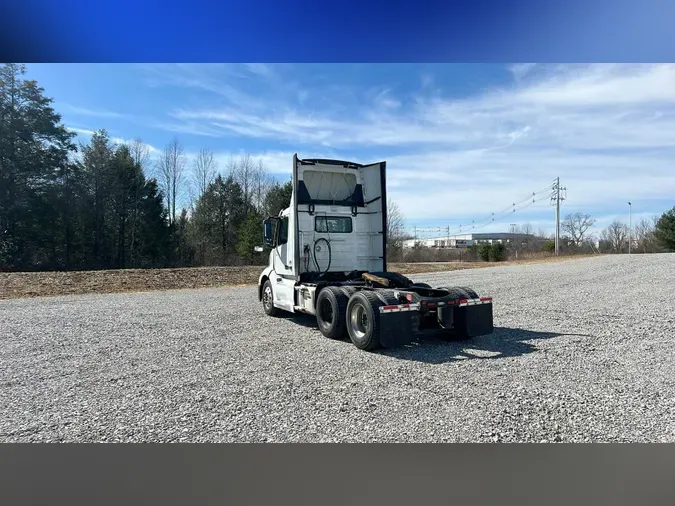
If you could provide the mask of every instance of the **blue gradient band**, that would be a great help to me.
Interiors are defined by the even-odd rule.
[[[300,0],[192,1],[122,0],[111,2],[96,2],[80,0],[8,0],[0,6],[0,50],[3,61],[139,62],[302,61],[409,61],[413,62],[454,61],[672,61],[675,54],[674,36],[675,2],[663,0],[611,0],[550,2],[527,0],[506,2],[502,0],[392,2],[346,0],[334,3]]]

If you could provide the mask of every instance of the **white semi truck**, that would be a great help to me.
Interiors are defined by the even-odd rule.
[[[321,333],[328,338],[342,339],[348,336],[356,347],[365,350],[403,345],[412,342],[422,332],[444,332],[464,339],[493,332],[492,298],[479,296],[469,287],[432,287],[423,283],[415,283],[403,275],[387,271],[386,162],[364,165],[346,161],[323,159],[300,159],[294,154],[293,161],[291,204],[277,216],[264,219],[264,244],[270,248],[269,264],[259,276],[258,297],[266,314],[273,317],[281,312],[314,314]]]

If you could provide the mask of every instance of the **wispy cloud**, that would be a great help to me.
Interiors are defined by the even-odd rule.
[[[535,63],[519,63],[517,64],[513,64],[506,67],[513,75],[515,80],[518,81],[522,80],[535,66]]]
[[[261,77],[268,78],[275,76],[275,73],[269,65],[262,63],[246,63],[246,67],[251,73]]]
[[[74,115],[83,116],[103,118],[126,118],[124,114],[112,111],[86,108],[64,103],[59,103],[59,110],[63,112],[69,113]]]
[[[67,126],[66,128],[69,130],[85,137],[90,137],[94,135],[95,131],[93,130],[73,127]],[[114,136],[109,139],[115,144],[128,144],[134,141],[132,139],[127,139],[120,137],[116,137]],[[146,143],[142,143],[147,147],[150,154],[152,156],[159,154],[161,151],[152,145]]]
[[[390,192],[410,219],[431,219],[441,216],[466,217],[499,208],[560,176],[570,192],[564,208],[603,211],[628,198],[662,202],[675,194],[672,161],[675,157],[675,65],[545,65],[519,64],[508,67],[515,80],[502,88],[460,97],[439,94],[442,84],[428,76],[419,76],[422,86],[416,95],[404,95],[386,87],[364,89],[340,84],[320,89],[299,88],[297,84],[285,87],[283,78],[270,84],[270,73],[278,72],[275,66],[206,67],[202,66],[163,67],[150,71],[165,85],[199,89],[219,98],[215,105],[202,108],[190,103],[177,104],[160,127],[173,132],[187,132],[207,138],[242,138],[284,143],[301,153],[330,152],[348,160],[367,155],[367,161],[388,160]],[[280,169],[288,165],[292,153],[283,149],[270,153],[265,162]]]
[[[202,89],[213,91],[227,99],[223,107],[203,109],[179,107],[170,113],[172,117],[187,123],[198,122],[205,135],[241,135],[253,138],[282,140],[307,145],[317,143],[339,147],[359,145],[408,146],[452,143],[464,146],[485,147],[504,144],[519,138],[526,129],[530,143],[549,145],[567,144],[570,148],[583,149],[613,147],[669,147],[675,144],[673,106],[675,102],[675,65],[655,65],[651,66],[592,66],[580,71],[566,73],[555,72],[545,78],[521,87],[494,91],[475,97],[460,99],[446,99],[421,95],[405,104],[389,90],[382,91],[354,111],[348,121],[343,115],[331,113],[330,102],[338,102],[343,96],[328,97],[325,108],[319,108],[317,103],[304,105],[283,95],[252,95],[229,84],[214,83],[203,76],[198,82]],[[345,96],[360,92],[352,89],[343,91]]]

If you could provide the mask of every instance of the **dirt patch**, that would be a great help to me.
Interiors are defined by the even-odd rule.
[[[10,273],[0,273],[0,299],[58,295],[126,292],[199,288],[219,286],[245,285],[255,283],[263,267],[255,266],[246,266],[242,267],[219,267],[160,269],[142,269],[64,272]]]
[[[79,294],[130,292],[247,285],[256,284],[263,266],[239,266],[237,267],[218,267],[159,269],[140,269],[64,272],[8,273],[0,273],[0,299]],[[408,275],[432,272],[491,267],[498,265],[520,265],[524,264],[561,261],[580,257],[562,257],[560,258],[540,258],[498,263],[468,262],[393,263],[388,265],[389,270]]]

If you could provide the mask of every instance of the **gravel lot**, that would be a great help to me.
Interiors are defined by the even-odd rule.
[[[555,263],[500,267],[413,276],[419,281],[473,286],[480,294],[495,297],[495,334],[465,342],[443,342],[430,339],[411,347],[379,353],[362,352],[349,343],[323,339],[310,317],[271,319],[261,312],[254,287],[75,296],[0,301],[0,441],[416,441],[594,441],[675,441],[675,254],[598,257]]]

